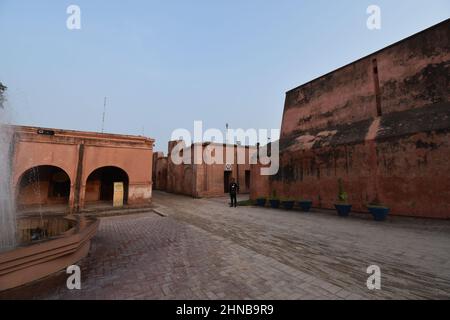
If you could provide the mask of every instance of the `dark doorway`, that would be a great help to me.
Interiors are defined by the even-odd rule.
[[[251,174],[250,170],[246,170],[245,173],[245,185],[247,192],[250,188],[251,178]]]
[[[85,202],[94,202],[98,201],[105,202],[112,202],[114,195],[114,183],[118,182],[122,182],[124,186],[124,203],[127,204],[128,194],[128,187],[129,181],[128,176],[125,171],[119,168],[115,167],[104,167],[96,170],[90,174],[86,183]]]
[[[229,188],[231,176],[232,172],[230,171],[225,171],[224,174],[224,191],[225,193],[229,193]]]
[[[68,176],[65,172],[61,170],[56,170],[53,174],[50,181],[49,190],[49,198],[63,198],[68,199],[70,194],[70,180]]]
[[[19,208],[33,205],[54,204],[68,204],[70,194],[71,182],[69,177],[65,171],[57,167],[43,165],[45,166],[38,166],[30,169],[25,172],[20,179],[17,191],[17,204]]]

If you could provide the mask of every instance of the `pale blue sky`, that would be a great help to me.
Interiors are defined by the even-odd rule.
[[[115,133],[143,134],[157,139],[157,150],[165,150],[172,131],[177,128],[193,129],[193,120],[203,120],[206,128],[224,128],[227,121],[234,128],[280,128],[285,92],[290,89],[450,17],[450,0],[342,0],[336,1],[314,0],[233,0],[171,1],[33,0],[0,0],[0,80],[8,86],[8,107],[13,109],[13,122],[20,124],[93,131],[100,131],[104,96],[109,98],[104,131]],[[66,7],[71,4],[80,5],[82,12],[82,30],[72,32],[66,28]],[[373,3],[382,8],[382,30],[370,32],[366,26],[366,8]]]

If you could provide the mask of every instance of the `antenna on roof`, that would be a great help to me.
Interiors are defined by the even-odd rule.
[[[105,115],[106,111],[107,97],[105,97],[104,100],[104,106],[102,118],[102,124],[101,133],[104,133],[104,129]]]
[[[230,124],[226,123],[225,139],[224,143],[226,144],[228,143],[228,139],[229,125]]]

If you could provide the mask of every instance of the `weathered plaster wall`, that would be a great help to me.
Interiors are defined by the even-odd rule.
[[[77,146],[68,141],[64,144],[53,144],[50,136],[37,135],[33,136],[21,134],[15,136],[14,149],[13,176],[12,175],[13,192],[19,199],[18,188],[19,182],[23,174],[28,170],[34,167],[48,165],[54,166],[60,168],[66,172],[70,179],[71,183],[71,190],[69,199],[69,203],[73,205],[74,197],[74,191],[76,171],[76,167],[78,156]],[[47,203],[47,197],[43,197],[47,192],[48,186],[41,185],[39,195],[34,191],[28,195],[29,190],[23,190],[22,195],[27,193],[28,200],[24,200],[21,196],[18,204],[36,204],[40,197],[42,205]]]
[[[177,145],[178,141],[170,141],[168,144],[168,152],[167,175],[167,186],[166,191],[172,193],[179,194],[192,195],[191,187],[187,186],[192,179],[192,171],[188,172],[188,176],[185,177],[185,171],[192,165],[180,165],[173,163],[171,155],[173,148]]]
[[[377,117],[376,84],[378,81],[381,113],[383,114],[431,105],[435,103],[448,101],[450,96],[450,81],[448,76],[450,69],[450,24],[448,19],[447,21],[330,73],[292,90],[287,91],[281,132],[281,139],[287,139],[312,129],[316,130],[343,124],[356,122]],[[375,76],[379,77],[377,82]]]
[[[431,105],[435,103],[449,101],[450,95],[450,23],[449,20],[395,45],[387,48],[375,55],[378,62],[380,87],[382,92],[381,103],[383,114]]]
[[[101,185],[101,180],[97,179],[92,181],[88,184],[86,184],[85,191],[84,201],[87,203],[90,202],[99,201],[100,199]]]
[[[367,211],[367,204],[376,199],[391,207],[393,214],[437,218],[450,218],[450,144],[450,98],[449,70],[450,62],[450,24],[449,20],[302,86],[287,92],[280,144],[280,170],[277,176],[258,178],[252,185],[252,198],[269,194],[275,189],[280,197],[310,198],[316,207],[332,209],[338,193],[338,179],[342,178],[351,203],[356,211]]]
[[[90,174],[98,168],[111,166],[119,168],[126,172],[129,180],[128,193],[128,205],[138,205],[150,203],[152,194],[152,179],[151,175],[152,169],[153,144],[154,140],[142,137],[84,132],[55,129],[51,129],[52,135],[38,134],[39,128],[19,126],[14,126],[15,137],[14,144],[14,154],[12,186],[16,195],[19,193],[18,184],[23,174],[29,169],[40,166],[55,166],[66,172],[70,179],[70,188],[69,207],[73,209],[84,206],[85,202],[98,199],[98,191],[94,183],[90,189],[86,191],[86,182]],[[78,176],[80,181],[78,191],[76,185]],[[19,190],[22,194],[27,190]],[[49,202],[43,198],[43,202]]]
[[[168,158],[164,156],[163,152],[158,152],[153,154],[153,189],[158,190],[167,190],[167,182],[168,162]]]
[[[82,190],[86,190],[86,183],[89,175],[97,169],[109,166],[120,168],[127,173],[129,181],[128,190],[128,204],[132,205],[145,203],[150,201],[151,195],[152,150],[147,148],[126,145],[104,146],[97,144],[86,144],[84,154],[82,181]],[[81,201],[85,202],[85,192],[81,192]]]
[[[371,73],[372,66],[370,59],[366,59],[356,64],[347,66],[335,72],[322,77],[301,87],[287,93],[286,97],[281,134],[281,138],[287,138],[300,132],[307,130],[319,128],[324,128],[342,123],[355,122],[377,116],[373,84]]]
[[[338,187],[338,178],[342,178],[351,203],[356,211],[366,211],[366,205],[376,199],[390,206],[394,214],[402,215],[441,218],[450,218],[450,166],[448,162],[450,155],[450,104],[447,103],[384,116],[369,122],[357,123],[360,133],[359,137],[354,131],[338,128],[332,130],[333,134],[325,137],[318,132],[312,144],[298,142],[289,146],[281,155],[281,167],[278,175],[268,178],[265,182],[270,188],[264,193],[251,195],[255,197],[269,194],[275,189],[278,195],[298,199],[304,198],[313,200],[316,207],[332,209],[337,199]],[[376,128],[374,138],[370,137],[372,128]],[[422,124],[422,130],[418,133],[417,126]],[[357,126],[351,125],[353,130]]]

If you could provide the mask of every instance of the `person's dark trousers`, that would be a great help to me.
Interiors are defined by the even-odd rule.
[[[230,193],[231,203],[230,207],[237,207],[237,196],[236,194]]]

